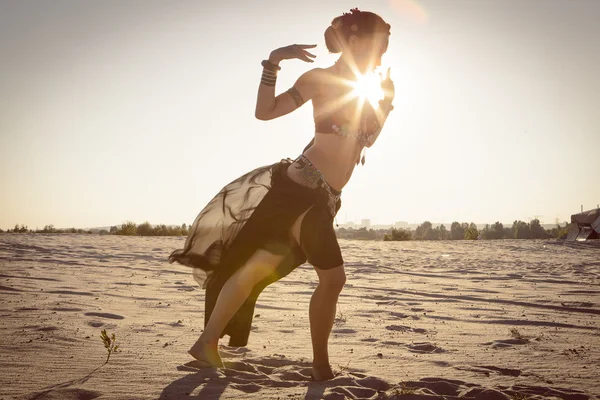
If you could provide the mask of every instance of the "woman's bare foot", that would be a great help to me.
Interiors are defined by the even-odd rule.
[[[312,369],[312,376],[313,380],[318,382],[333,379],[334,375],[329,364],[324,364],[316,365],[318,364],[313,364]]]
[[[199,338],[188,352],[194,358],[202,363],[204,363],[211,367],[219,368],[223,368],[224,366],[220,356],[218,352],[218,342],[207,342]]]

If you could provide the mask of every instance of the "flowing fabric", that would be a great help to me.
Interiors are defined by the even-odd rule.
[[[287,275],[297,267],[306,262],[311,253],[310,242],[328,243],[327,251],[335,255],[339,250],[333,229],[333,217],[340,207],[339,193],[332,216],[331,207],[331,191],[321,178],[316,188],[305,187],[290,180],[286,173],[293,160],[285,159],[277,163],[255,169],[226,185],[201,211],[191,227],[183,249],[174,250],[169,257],[169,263],[176,262],[193,268],[194,279],[206,290],[205,305],[205,325],[209,319],[221,289],[228,279],[260,248],[283,256],[281,264],[276,267],[275,273],[255,286],[250,296],[234,316],[221,335],[230,334],[230,346],[246,346],[256,300],[265,287]],[[303,243],[295,243],[289,232],[295,220],[307,210],[302,229]],[[314,260],[324,259],[328,255],[316,254]],[[338,259],[342,262],[340,252]]]
[[[191,227],[185,244],[184,249],[176,250],[170,255],[169,262],[176,262],[194,268],[194,277],[199,284],[205,288],[209,277],[219,268],[224,249],[228,248],[270,188],[272,169],[274,165],[257,168],[242,176],[225,186],[204,208],[199,214]]]

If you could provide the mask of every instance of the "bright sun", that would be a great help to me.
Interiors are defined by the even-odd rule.
[[[377,107],[378,103],[384,96],[384,94],[381,88],[380,78],[377,73],[369,73],[364,75],[360,75],[354,83],[353,81],[353,88],[354,86],[353,94],[358,97],[362,100],[366,99],[370,102],[373,107]]]

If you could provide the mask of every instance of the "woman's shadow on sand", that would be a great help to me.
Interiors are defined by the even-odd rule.
[[[460,398],[476,400],[491,400],[535,396],[576,400],[589,400],[590,396],[580,390],[521,385],[487,387],[461,381],[438,377],[428,377],[393,385],[379,378],[366,375],[356,370],[347,369],[331,380],[323,382],[313,382],[310,377],[311,367],[309,362],[290,360],[280,356],[249,359],[242,361],[225,362],[224,369],[197,368],[193,362],[177,367],[181,371],[187,371],[191,373],[171,383],[164,388],[159,398],[163,400],[169,400],[185,398],[210,399],[219,399],[229,387],[228,396],[243,393],[260,397],[260,391],[281,388],[295,388],[295,399],[303,391],[305,400],[336,398],[370,399],[379,397],[392,399],[401,398],[406,400]]]
[[[174,381],[164,388],[159,398],[162,400],[177,399],[184,397],[204,399],[219,399],[228,388],[248,394],[257,393],[264,389],[287,388],[305,388],[306,392],[305,399],[322,399],[325,391],[329,388],[344,386],[357,386],[354,378],[340,374],[332,380],[323,382],[313,382],[310,376],[311,366],[309,362],[290,360],[280,357],[266,357],[264,358],[240,361],[226,362],[224,369],[203,368],[193,361],[177,367],[181,371],[188,371],[192,373]],[[378,389],[387,389],[387,383],[383,383]],[[371,394],[375,393],[376,389],[367,389]],[[361,388],[363,392],[367,388]],[[362,375],[356,373],[357,377]]]

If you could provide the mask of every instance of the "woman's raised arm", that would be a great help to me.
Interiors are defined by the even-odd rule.
[[[382,130],[383,126],[387,119],[389,114],[393,110],[394,106],[392,104],[395,97],[395,87],[390,75],[390,70],[389,68],[385,77],[381,76],[381,87],[385,97],[379,101],[379,108],[372,112],[373,116],[372,120],[374,129],[370,133],[365,144],[366,147],[370,147],[374,144]]]
[[[275,86],[278,72],[282,68],[278,65],[282,60],[291,59],[299,59],[308,62],[314,61],[310,58],[315,56],[304,49],[316,47],[316,45],[295,45],[283,47],[273,51],[268,60],[262,61],[263,69],[261,81],[258,91],[255,113],[256,118],[262,120],[271,120],[287,114],[298,108],[307,101],[312,99],[316,93],[317,88],[315,84],[314,75],[314,70],[309,71],[300,76],[291,88],[275,97]]]

